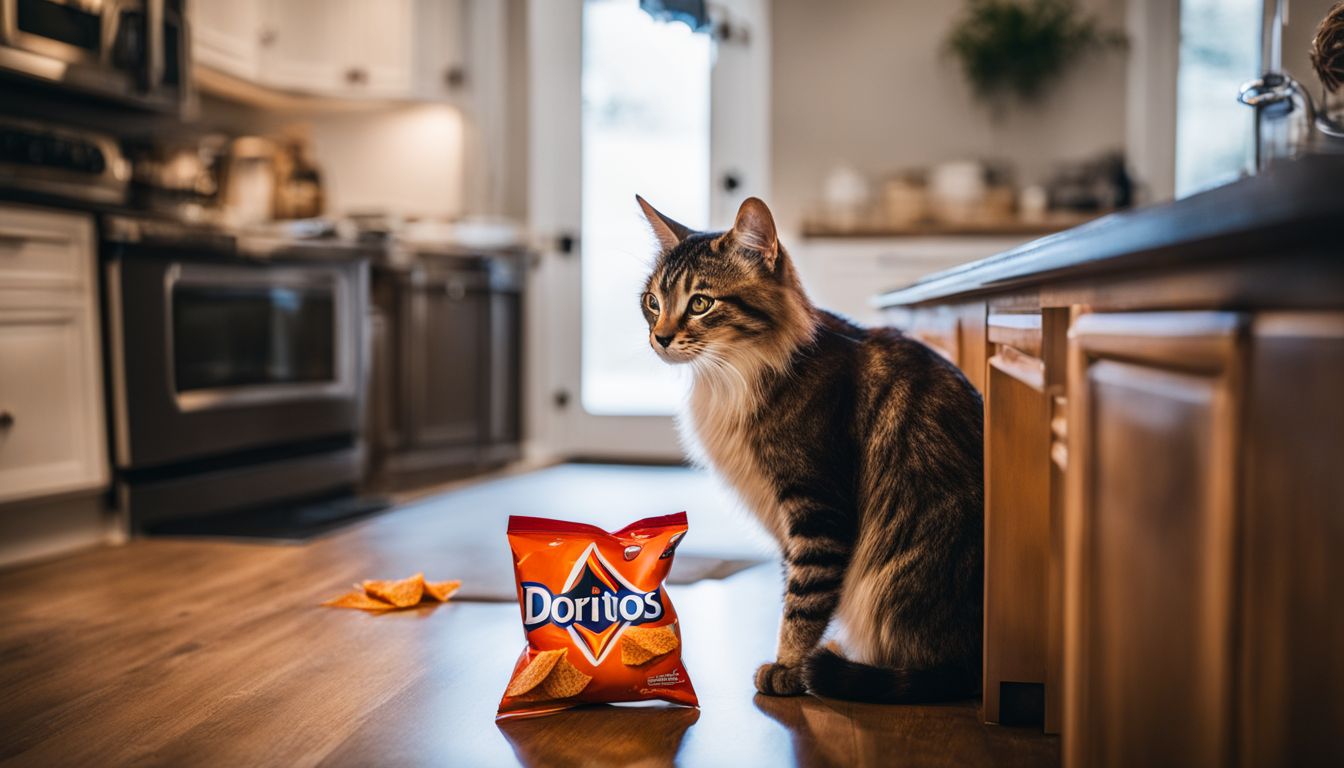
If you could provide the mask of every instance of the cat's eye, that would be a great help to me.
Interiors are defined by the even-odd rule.
[[[714,304],[714,299],[704,295],[698,294],[691,297],[688,307],[689,312],[693,315],[705,314]]]
[[[657,313],[660,311],[660,305],[656,296],[651,293],[646,293],[644,296],[644,305],[650,312]]]

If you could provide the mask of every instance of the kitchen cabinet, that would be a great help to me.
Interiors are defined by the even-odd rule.
[[[1046,388],[1046,366],[1041,357],[1041,317],[1039,313],[1004,313],[990,314],[986,332],[993,353],[987,363],[985,394],[985,535],[986,539],[983,714],[988,722],[1042,722],[1047,698],[1043,692],[1052,653],[1048,643],[1050,576],[1050,504],[1040,502],[1051,497],[1051,398]]]
[[[458,97],[465,79],[464,50],[465,11],[462,0],[293,0],[201,0],[194,4],[193,33],[195,62],[207,70],[215,70],[262,88],[302,95],[339,98],[450,99]],[[203,81],[208,89],[212,80],[207,71]]]
[[[102,490],[108,483],[107,450],[95,274],[93,223],[90,217],[7,205],[0,208],[0,504]]]
[[[374,362],[371,416],[372,476],[379,485],[403,486],[497,466],[520,456],[521,266],[514,254],[420,256],[409,266],[375,270]]]
[[[999,723],[1034,719],[1061,735],[1065,766],[1343,764],[1344,743],[1337,738],[1344,711],[1336,692],[1344,687],[1344,619],[1334,594],[1344,578],[1341,457],[1344,446],[1344,265],[1337,253],[1344,236],[1344,200],[1338,193],[1344,158],[1315,157],[1169,204],[1110,217],[973,264],[933,275],[877,298],[886,319],[953,361],[985,397],[986,549],[984,716]]]
[[[1218,766],[1230,763],[1233,699],[1236,486],[1240,465],[1245,316],[1228,312],[1084,313],[1074,325],[1070,353],[1069,524],[1068,559],[1072,564],[1072,587],[1068,602],[1074,720],[1070,753],[1074,765],[1168,764]]]
[[[422,99],[460,101],[468,90],[465,33],[467,20],[465,0],[415,0],[414,12],[414,61],[415,95]]]
[[[262,81],[268,86],[326,95],[395,97],[409,95],[411,83],[411,35],[414,23],[412,0],[383,0],[375,4],[358,0],[284,0],[265,4],[261,52]]]
[[[259,75],[259,61],[262,24],[262,5],[260,0],[196,0],[189,6],[194,16],[191,23],[192,41],[192,55],[197,65],[208,67],[245,80],[256,80]]]
[[[873,291],[910,283],[925,275],[984,258],[1022,244],[1026,238],[990,236],[913,236],[885,238],[804,238],[796,242],[790,241],[790,255],[799,271],[810,297],[820,306],[866,324],[882,323],[881,313],[872,303]]]

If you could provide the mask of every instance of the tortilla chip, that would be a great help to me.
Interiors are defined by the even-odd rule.
[[[550,698],[557,699],[567,698],[578,695],[589,683],[592,678],[568,662],[563,654],[549,674],[541,684],[541,688]]]
[[[349,593],[322,603],[323,606],[380,611],[394,610],[396,606],[372,597],[361,590]]]
[[[520,696],[531,691],[545,680],[559,661],[566,655],[567,649],[558,649],[543,651],[537,654],[528,665],[513,678],[505,692],[505,696]]]
[[[679,640],[671,625],[652,628],[628,627],[622,635],[621,644],[621,662],[628,666],[639,666],[679,648]]]
[[[424,597],[432,599],[442,603],[446,601],[461,587],[461,581],[457,580],[452,581],[434,582],[425,582],[424,587]]]
[[[407,607],[412,606],[420,602],[424,590],[425,584],[423,573],[418,573],[400,581],[382,580],[367,580],[362,583],[364,591],[370,596],[392,604],[397,607]]]

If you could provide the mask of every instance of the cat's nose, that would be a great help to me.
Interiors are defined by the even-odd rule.
[[[663,348],[667,348],[673,340],[673,336],[659,336],[655,335],[654,337],[657,341]]]

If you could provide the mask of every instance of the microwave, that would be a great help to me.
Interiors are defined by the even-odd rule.
[[[183,0],[0,0],[0,72],[47,84],[63,90],[146,109],[178,112],[187,99],[190,80],[189,33]]]

